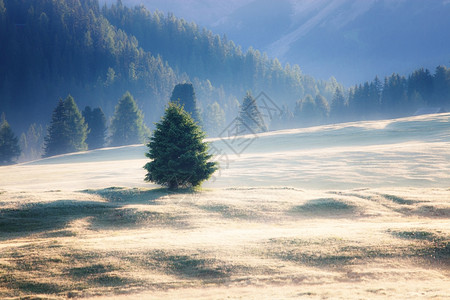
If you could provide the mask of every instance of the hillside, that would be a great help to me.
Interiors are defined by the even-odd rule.
[[[337,85],[335,81],[323,82],[302,74],[298,66],[284,67],[275,59],[270,59],[256,50],[242,51],[240,47],[206,29],[173,16],[149,11],[142,7],[128,8],[119,4],[100,8],[98,1],[41,0],[37,1],[2,1],[0,3],[0,37],[5,46],[0,49],[0,112],[4,112],[12,126],[18,132],[25,131],[31,123],[46,124],[49,120],[51,111],[60,97],[65,98],[70,92],[82,110],[86,105],[102,107],[108,118],[112,115],[118,99],[128,90],[134,95],[143,111],[148,125],[158,120],[174,86],[177,82],[190,81],[194,83],[201,110],[216,100],[231,120],[235,116],[239,102],[247,90],[253,90],[255,94],[264,88],[279,104],[294,102],[308,93],[320,93],[330,100]]]
[[[449,24],[450,4],[444,0],[429,1],[415,0],[404,1],[398,0],[366,1],[344,0],[326,0],[322,1],[294,0],[273,1],[264,0],[227,1],[227,5],[217,5],[215,0],[199,1],[150,1],[122,0],[127,4],[137,4],[142,3],[151,10],[159,9],[165,12],[171,12],[189,21],[194,21],[220,34],[225,34],[245,49],[251,46],[279,59],[283,63],[287,62],[298,64],[305,73],[320,79],[327,79],[331,76],[336,77],[338,81],[348,86],[372,79],[376,74],[380,77],[390,76],[394,71],[405,75],[420,67],[432,69],[439,65],[447,64],[449,60],[448,52],[450,36],[448,30]],[[104,0],[110,3],[115,1]]]
[[[208,187],[261,186],[286,186],[311,189],[327,189],[407,187],[411,186],[444,188],[448,186],[450,163],[450,154],[447,147],[450,142],[450,133],[448,129],[450,114],[439,114],[373,122],[357,122],[300,129],[284,130],[245,136],[225,136],[212,140],[212,152],[221,165],[221,170],[215,174],[215,178],[204,184]],[[101,188],[106,178],[111,186],[141,187],[154,186],[143,182],[145,171],[142,167],[146,162],[144,146],[136,145],[127,147],[109,148],[54,157],[0,169],[11,175],[3,176],[5,186],[13,185],[21,189],[64,189],[77,190],[85,188]],[[70,177],[64,176],[67,168],[71,169]],[[40,175],[36,176],[35,171],[39,171]]]
[[[55,157],[19,165],[0,167],[0,298],[168,299],[281,298],[345,299],[444,298],[450,293],[448,284],[450,260],[450,190],[450,133],[448,129],[450,113],[375,122],[360,122],[281,131],[237,138],[232,136],[213,141],[213,145],[228,156],[215,156],[222,162],[222,170],[200,190],[175,192],[144,182],[144,147],[140,145],[104,149]],[[237,155],[226,145],[233,145]]]
[[[216,5],[216,1],[147,1],[123,0],[124,3],[142,3],[152,10],[159,9],[165,12],[173,12],[178,16],[201,24],[220,34],[225,34],[245,49],[251,46],[267,53],[272,57],[278,57],[279,61],[298,64],[306,74],[323,79],[335,76],[337,80],[347,86],[370,80],[376,75],[380,77],[390,76],[394,71],[405,75],[420,67],[432,69],[449,61],[448,51],[450,38],[447,28],[449,27],[450,4],[444,0],[428,1],[416,0],[400,1],[384,0],[380,1],[330,0],[317,1],[295,0],[272,1],[268,0],[233,1],[227,5]]]

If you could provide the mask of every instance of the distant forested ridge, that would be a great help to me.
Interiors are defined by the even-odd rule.
[[[0,50],[0,112],[5,112],[13,127],[24,132],[31,123],[48,124],[54,104],[58,99],[69,94],[73,95],[81,109],[86,106],[101,107],[109,119],[113,115],[115,105],[125,91],[130,91],[145,114],[145,121],[149,126],[160,118],[174,85],[180,82],[193,82],[199,102],[200,110],[204,111],[208,105],[217,102],[225,112],[227,119],[232,119],[239,109],[239,102],[248,89],[256,93],[263,90],[277,102],[291,105],[307,94],[321,94],[329,100],[339,84],[332,78],[329,82],[319,81],[303,74],[298,66],[282,66],[277,59],[271,59],[254,49],[244,51],[232,42],[192,23],[188,23],[170,14],[166,16],[159,12],[150,12],[142,6],[131,8],[123,6],[119,0],[115,5],[100,7],[97,0],[80,1],[76,0],[0,0],[0,39],[2,43]]]
[[[16,0],[6,1],[0,0],[0,39],[2,43],[0,50],[0,111],[5,112],[13,125],[21,129],[28,125],[21,122],[48,123],[55,102],[69,93],[75,97],[82,108],[86,105],[101,106],[111,116],[118,98],[127,90],[135,91],[136,95],[142,96],[142,106],[152,112],[151,108],[161,106],[163,100],[169,96],[170,89],[180,78],[160,56],[154,56],[140,48],[136,38],[113,26],[109,22],[101,13],[97,1],[41,0]]]
[[[445,66],[438,66],[434,73],[420,68],[406,78],[398,73],[384,79],[377,79],[346,89],[332,77],[327,81],[320,81],[302,73],[300,66],[287,64],[283,67],[278,60],[251,48],[245,51],[228,39],[170,14],[164,15],[159,11],[150,12],[142,6],[131,8],[122,5],[120,0],[114,5],[100,7],[98,0],[0,0],[0,113],[5,113],[11,127],[20,139],[25,157],[34,158],[39,156],[45,128],[49,125],[54,107],[60,98],[72,95],[81,111],[87,106],[100,108],[110,124],[117,104],[127,90],[144,116],[143,124],[151,128],[153,123],[159,120],[175,86],[180,83],[192,83],[196,95],[199,114],[208,133],[217,136],[240,114],[245,96],[249,91],[254,96],[258,106],[267,105],[260,109],[268,130],[315,125],[337,122],[398,117],[412,115],[418,112],[450,111],[450,70]],[[257,101],[261,91],[264,96],[264,103]],[[267,120],[267,112],[273,115]]]
[[[356,85],[346,90],[337,88],[329,105],[324,100],[317,97],[313,99],[312,95],[307,95],[302,99],[298,100],[292,113],[284,113],[281,124],[285,127],[299,127],[351,121],[370,120],[393,118],[432,113],[450,112],[450,69],[445,66],[438,66],[433,73],[423,68],[418,69],[406,76],[395,73],[381,80],[376,76],[373,81]]]

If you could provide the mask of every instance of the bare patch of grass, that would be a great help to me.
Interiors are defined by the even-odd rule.
[[[389,231],[394,236],[403,239],[412,240],[416,241],[421,242],[413,248],[414,256],[416,256],[439,265],[450,266],[450,237],[446,236],[439,235],[435,233],[427,231],[417,230],[411,231]]]
[[[21,206],[23,207],[12,209],[10,208],[0,209],[0,232],[7,234],[4,238],[10,238],[16,236],[26,235],[32,233],[62,229],[66,227],[68,223],[78,218],[86,216],[91,216],[100,215],[106,209],[112,209],[109,205],[104,203],[85,201],[60,200],[48,203],[34,203]]]
[[[404,239],[424,240],[430,241],[434,241],[438,239],[438,238],[434,233],[425,231],[392,231],[391,234],[397,237]]]
[[[151,258],[157,262],[166,272],[174,274],[178,276],[201,279],[221,279],[230,276],[230,268],[215,259],[199,257],[198,255],[181,255],[169,253],[162,251],[157,251],[151,254]]]
[[[356,206],[331,198],[322,198],[320,199],[311,200],[302,205],[295,206],[290,209],[288,213],[295,214],[301,214],[317,216],[324,216],[322,215],[332,216],[347,215],[356,212],[357,208]]]
[[[145,226],[165,226],[180,227],[187,226],[187,223],[181,219],[181,217],[168,213],[164,213],[147,210],[143,210],[132,208],[118,208],[106,211],[102,214],[91,220],[91,228],[95,229],[99,228],[106,229],[129,228],[137,228]]]
[[[257,214],[253,211],[249,209],[242,209],[228,205],[222,204],[209,204],[211,205],[207,205],[197,206],[200,208],[209,212],[218,213],[223,217],[225,218],[238,219],[251,219],[257,217]]]
[[[427,205],[423,205],[425,206],[421,206],[413,211],[413,213],[422,216],[426,217],[445,218],[450,218],[450,208],[443,208]]]
[[[97,263],[98,264],[89,265],[81,267],[77,267],[71,268],[68,271],[69,275],[78,278],[82,278],[94,275],[103,274],[109,272],[111,272],[117,270],[117,268],[111,265],[107,264],[103,264]]]
[[[309,266],[323,268],[335,268],[339,269],[348,266],[364,263],[368,260],[379,258],[392,258],[407,257],[413,253],[408,247],[372,246],[368,246],[360,245],[354,242],[346,240],[334,238],[309,240],[295,239],[272,239],[269,241],[270,245],[267,252],[268,256],[291,262],[302,264]]]
[[[384,197],[384,198],[393,202],[397,204],[404,205],[412,205],[418,203],[418,201],[410,200],[399,197],[394,195],[384,194],[380,194],[380,196]]]
[[[0,275],[0,285],[4,285],[13,290],[27,294],[29,293],[34,294],[58,294],[62,292],[67,291],[69,287],[52,283],[46,282],[32,281],[15,276],[10,274]]]
[[[94,190],[83,190],[84,193],[99,195],[105,199],[110,202],[120,202],[137,203],[156,204],[155,200],[166,195],[167,193],[164,188],[154,189],[125,188],[123,187],[109,187],[109,188]]]

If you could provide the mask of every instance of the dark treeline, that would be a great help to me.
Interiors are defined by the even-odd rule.
[[[280,103],[291,104],[305,95],[320,93],[329,100],[338,84],[333,78],[329,82],[319,81],[302,74],[298,66],[282,66],[277,59],[271,59],[254,49],[243,51],[232,42],[196,25],[170,15],[165,16],[159,12],[150,12],[141,6],[130,8],[123,6],[120,1],[113,5],[100,8],[97,0],[78,1],[58,0],[0,0],[0,38],[2,42],[0,49],[0,111],[5,112],[13,127],[24,133],[31,123],[47,124],[55,101],[71,93],[80,106],[101,107],[108,118],[113,114],[116,101],[127,90],[133,94],[145,115],[145,122],[150,125],[159,119],[176,83],[181,82],[192,82],[196,90],[200,110],[204,114],[208,106],[218,104],[229,120],[237,113],[239,100],[248,89],[256,93],[263,90]]]
[[[418,114],[446,112],[450,111],[450,68],[443,66],[438,66],[432,75],[429,70],[421,68],[415,71],[407,77],[395,73],[385,78],[383,82],[377,77],[371,82],[356,85],[347,91],[337,88],[332,99],[329,103],[319,94],[315,96],[307,95],[297,102],[293,110],[285,107],[281,115],[281,120],[276,120],[280,127],[290,127],[307,126],[350,121],[370,120],[410,116]]]
[[[25,131],[30,123],[46,124],[56,101],[70,93],[75,97],[80,106],[101,106],[108,116],[112,115],[116,101],[127,89],[144,100],[140,104],[148,113],[150,119],[159,117],[156,107],[163,109],[163,100],[168,98],[170,90],[181,79],[160,56],[153,56],[139,47],[136,38],[113,26],[109,22],[101,13],[97,1],[35,0],[14,0],[6,1],[0,0],[0,39],[2,43],[0,50],[0,111],[5,112],[12,125],[20,130]]]

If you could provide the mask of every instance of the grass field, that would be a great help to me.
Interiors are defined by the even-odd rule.
[[[236,299],[334,298],[338,299],[450,299],[450,114],[387,121],[354,123],[269,133],[255,136],[243,153],[231,155],[215,178],[198,190],[171,191],[143,182],[145,158],[140,156],[146,149],[141,146],[105,149],[0,168],[0,298],[59,299],[74,298],[113,299]],[[213,140],[214,145],[223,149],[230,145],[231,138]]]

